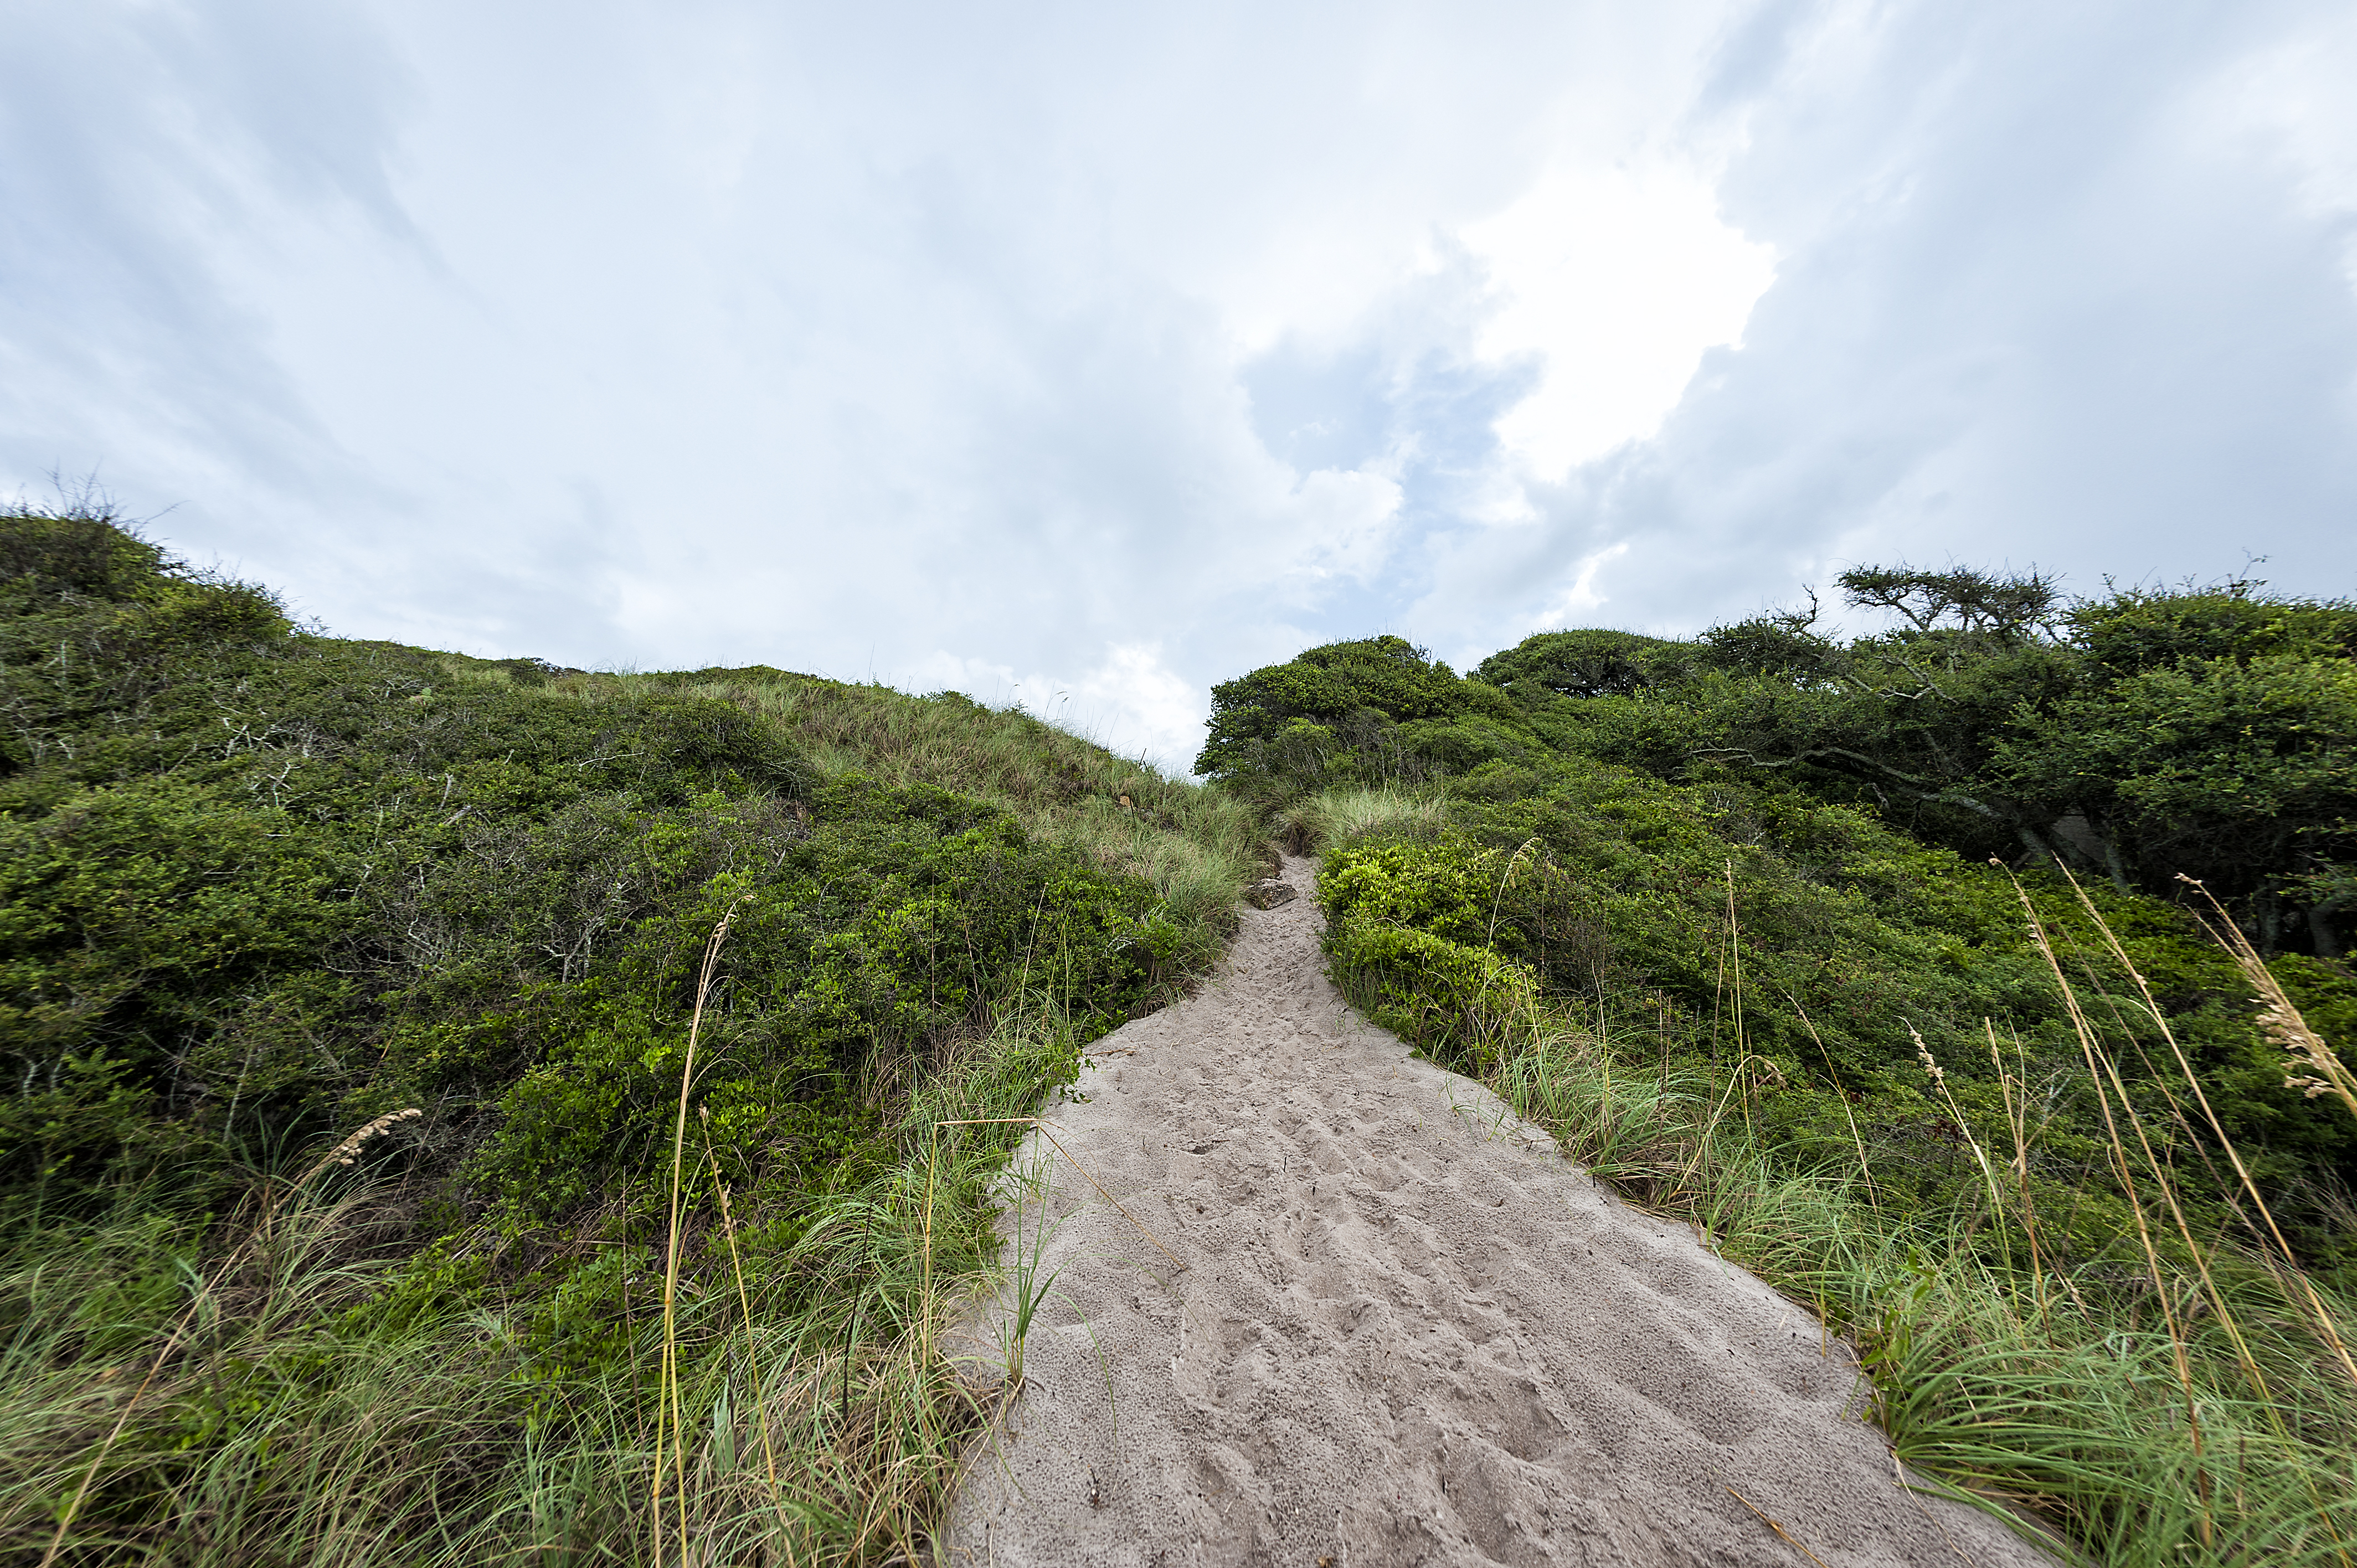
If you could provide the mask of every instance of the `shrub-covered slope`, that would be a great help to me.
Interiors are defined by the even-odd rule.
[[[1921,1065],[1915,1034],[1991,1128],[2004,1114],[1989,1029],[2040,1090],[2047,1173],[2070,1188],[2103,1166],[2101,1118],[2063,999],[2028,930],[2017,876],[2050,921],[2072,975],[2123,1028],[2126,1072],[2148,1093],[2178,1154],[2195,1159],[2201,1136],[2178,1125],[2186,1084],[2066,878],[2073,874],[2124,941],[2222,1116],[2319,1267],[2357,1262],[2347,1193],[2357,1185],[2357,1121],[2287,1082],[2286,1053],[2255,1025],[2249,982],[2192,918],[2207,900],[2174,878],[2173,845],[2211,878],[2312,1022],[2344,1043],[2357,1031],[2357,982],[2341,961],[2337,885],[2350,875],[2348,757],[2357,728],[2325,710],[2252,693],[2235,712],[2239,740],[2191,726],[2142,775],[2101,774],[2013,812],[2033,831],[1989,837],[1985,817],[1932,796],[1877,800],[1873,778],[1946,765],[1958,779],[2087,743],[2121,665],[2141,659],[2147,674],[2185,640],[2154,635],[2142,653],[2120,653],[2136,627],[2224,628],[2170,668],[2195,683],[2229,682],[2221,666],[2259,660],[2277,621],[2300,630],[2303,691],[2357,691],[2357,666],[2332,638],[2357,638],[2357,610],[2201,593],[2127,596],[2069,612],[2086,646],[1973,624],[1835,649],[1792,625],[1750,623],[1686,644],[1610,632],[1542,633],[1462,679],[1394,637],[1330,646],[1217,687],[1205,768],[1265,806],[1367,783],[1424,789],[1442,812],[1351,848],[1337,913],[1368,912],[1347,943],[1397,943],[1411,929],[1528,965],[1542,993],[1649,1010],[1664,1052],[1726,1063],[1748,1055],[1776,1087],[1759,1105],[1806,1158],[1854,1152],[1853,1122],[1882,1154],[1889,1183],[1930,1199],[1971,1180]],[[1843,683],[1810,671],[1878,659],[1913,663],[1949,689],[1904,699],[1870,682]],[[2076,694],[2050,719],[2029,710],[2020,661],[2068,671]],[[2155,778],[2220,776],[2197,805],[2169,813]],[[1813,725],[1856,730],[1857,761],[1810,754]],[[2014,693],[1962,714],[1976,681]],[[2227,843],[2247,844],[2257,865],[2219,865]],[[1772,735],[1792,766],[1760,765]],[[2287,822],[2292,795],[2313,820]]]
[[[1353,1001],[1437,1058],[1485,1079],[1639,1203],[1697,1223],[1718,1249],[1813,1305],[1862,1350],[1878,1417],[1909,1463],[2013,1508],[2106,1564],[2342,1563],[2357,1524],[2357,1330],[2346,1176],[2356,1118],[2341,1097],[2286,1089],[2287,1055],[2251,1025],[2251,977],[2188,937],[2179,910],[2103,888],[2084,904],[2054,875],[2021,878],[2063,981],[2029,934],[2029,910],[2004,872],[1910,841],[1845,807],[1663,781],[1576,756],[1548,769],[1486,763],[1431,800],[1329,793],[1293,813],[1327,845],[1319,878],[1335,977]],[[2311,1000],[2351,995],[2338,968],[2298,956],[2275,961]]]
[[[2255,581],[2068,600],[2048,581],[1974,572],[1865,567],[1840,578],[1848,605],[1889,618],[1896,629],[1846,640],[1820,630],[1816,607],[1716,628],[1689,643],[1594,630],[1542,633],[1484,660],[1466,682],[1422,660],[1398,638],[1338,644],[1219,686],[1202,770],[1264,793],[1351,779],[1410,778],[1547,752],[1577,752],[1673,779],[1741,779],[1870,809],[1885,822],[1975,859],[2058,861],[2119,886],[2172,898],[2180,874],[2203,878],[2266,950],[2339,957],[2357,919],[2357,603],[2270,596]]]
[[[104,1437],[103,1406],[74,1404],[102,1365],[165,1326],[186,1282],[252,1263],[255,1224],[295,1198],[370,1194],[369,1223],[318,1255],[328,1273],[374,1260],[235,1352],[239,1366],[272,1365],[319,1333],[345,1345],[244,1412],[217,1406],[221,1373],[166,1363],[81,1516],[99,1532],[172,1531],[208,1463],[244,1475],[240,1507],[262,1521],[257,1459],[326,1420],[343,1360],[392,1334],[465,1387],[490,1435],[479,1481],[495,1487],[539,1384],[583,1378],[594,1402],[640,1385],[683,1153],[694,1213],[730,1188],[740,1256],[732,1264],[705,1230],[682,1262],[689,1291],[713,1269],[748,1269],[744,1334],[854,1302],[898,1267],[879,1239],[909,1211],[876,1197],[865,1262],[813,1273],[808,1260],[850,1197],[900,1178],[933,1139],[918,1104],[954,1115],[975,1071],[989,1078],[985,1109],[1013,1114],[1073,1067],[1078,1044],[1167,998],[1217,954],[1259,842],[1247,810],[1012,712],[759,669],[616,677],[310,634],[262,589],[192,573],[104,517],[12,515],[0,532],[0,1228],[11,1251],[4,1316],[20,1333],[20,1389],[48,1380],[67,1402],[13,1411],[16,1484],[0,1501],[10,1541],[69,1507],[69,1456]],[[940,1182],[943,1236],[984,1223],[972,1170]],[[319,1150],[374,1119],[414,1109],[323,1176]],[[274,1523],[222,1562],[310,1552]],[[840,1335],[840,1350],[909,1328],[879,1311]],[[483,1312],[509,1315],[497,1356],[458,1325]],[[387,1530],[422,1505],[419,1479],[373,1519]],[[637,1395],[622,1443],[647,1443],[655,1406]],[[699,965],[724,916],[729,928],[700,998]],[[77,1278],[97,1289],[57,1316],[57,1289]],[[165,1475],[132,1459],[180,1449]],[[432,1507],[467,1515],[466,1486]]]
[[[1203,768],[1274,813],[1296,849],[1321,848],[1328,950],[1345,993],[1427,1052],[1486,1080],[1638,1201],[1684,1219],[1856,1337],[1883,1424],[1909,1462],[2009,1505],[2098,1563],[2345,1563],[2357,1530],[2356,1084],[2344,1066],[2357,1026],[2357,986],[2346,961],[2356,610],[2257,596],[2248,585],[2064,606],[2039,581],[1867,569],[1845,579],[1858,602],[1896,606],[1911,629],[1836,645],[1803,617],[1769,618],[1681,642],[1599,630],[1541,634],[1460,677],[1395,637],[1334,645],[1218,686]],[[2199,873],[2222,902],[2174,877]]]
[[[2058,1232],[2054,1245],[2107,1251],[2134,1244],[2118,1207],[2087,1193],[2109,1186],[2106,1134],[2072,1022],[2007,872],[1911,841],[1853,809],[1730,784],[1679,786],[1577,756],[1546,768],[1491,763],[1446,786],[1449,827],[1428,837],[1372,837],[1334,846],[1329,863],[1338,961],[1378,968],[1403,928],[1527,966],[1540,995],[1644,1020],[1654,1048],[1674,1063],[1710,1063],[1748,1079],[1747,1110],[1800,1168],[1855,1165],[1860,1134],[1883,1201],[1936,1209],[1983,1180],[1918,1051],[1919,1036],[1985,1144],[2010,1145],[2000,1071],[2030,1084],[2040,1136],[2028,1165],[2029,1180],[2079,1197],[2076,1236]],[[2100,886],[2086,891],[2142,972],[2220,1116],[2315,1265],[2340,1270],[2357,1257],[2343,1203],[2357,1165],[2357,1118],[2286,1086],[2286,1053],[2256,1027],[2246,979],[2177,909]],[[2216,1154],[2211,1134],[2179,1121],[2191,1095],[2134,987],[2061,877],[2023,875],[2072,979],[2124,1045],[2126,1070],[2172,1156],[2194,1163]],[[2357,991],[2338,969],[2292,955],[2275,963],[2318,1019],[2341,1015]],[[1411,1026],[1448,1051],[1447,1019]]]
[[[0,530],[7,730],[0,788],[0,1022],[19,1068],[0,1112],[0,1181],[11,1216],[71,1206],[142,1172],[230,1166],[406,1103],[428,1110],[414,1140],[460,1177],[449,1195],[463,1211],[545,1220],[599,1197],[644,1164],[706,934],[736,908],[714,1019],[715,1118],[748,1161],[813,1174],[853,1153],[866,1077],[978,1026],[1027,972],[1080,1015],[1112,1023],[1146,1005],[1209,956],[1250,841],[1232,812],[1020,715],[759,670],[611,678],[301,634],[259,589],[196,578],[102,521],[16,517]]]

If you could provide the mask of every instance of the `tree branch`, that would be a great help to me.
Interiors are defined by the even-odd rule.
[[[1874,783],[1878,779],[1891,780],[1925,802],[1955,805],[1997,821],[2013,823],[2021,819],[2014,808],[1991,805],[1867,756],[1843,747],[1815,746],[1781,760],[1763,760],[1745,748],[1704,746],[1692,748],[1687,755],[1717,758],[1739,757],[1755,768],[1772,769],[1820,763],[1824,757],[1839,758],[1870,771],[1870,776],[1858,775],[1864,782]]]

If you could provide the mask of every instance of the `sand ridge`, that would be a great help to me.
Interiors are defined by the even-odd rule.
[[[1905,1490],[1881,1435],[1862,1419],[1856,1364],[1811,1314],[1704,1248],[1690,1229],[1624,1207],[1479,1084],[1423,1061],[1349,1009],[1324,972],[1311,863],[1293,860],[1284,874],[1306,896],[1269,912],[1249,910],[1226,966],[1200,993],[1100,1040],[1080,1081],[1049,1113],[1060,1142],[1186,1266],[1181,1269],[1036,1137],[1023,1155],[1047,1189],[1009,1217],[1056,1277],[1028,1338],[1021,1400],[974,1456],[942,1542],[942,1561],[964,1564],[1284,1564],[1319,1568],[1419,1564],[2037,1564],[2053,1562],[1973,1509]],[[1005,1292],[971,1326],[976,1344],[999,1344],[1010,1302]]]

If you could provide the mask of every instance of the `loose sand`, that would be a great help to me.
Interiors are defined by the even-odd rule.
[[[1810,1313],[1706,1250],[1689,1229],[1623,1207],[1479,1084],[1422,1061],[1349,1009],[1324,974],[1312,865],[1292,860],[1285,875],[1305,897],[1244,920],[1228,965],[1200,994],[1110,1035],[1050,1121],[1062,1145],[1188,1266],[1180,1268],[1036,1136],[1024,1157],[1052,1184],[1008,1222],[1048,1229],[1043,1270],[1057,1273],[1028,1337],[1019,1403],[974,1455],[943,1544],[950,1563],[1042,1565],[1274,1563],[1303,1568],[1437,1563],[1797,1564],[2052,1564],[1975,1509],[1905,1490],[1878,1430],[1862,1421],[1856,1364]],[[1001,1296],[971,1330],[983,1347],[1001,1344],[1010,1296]]]

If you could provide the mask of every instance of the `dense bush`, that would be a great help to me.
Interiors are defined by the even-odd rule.
[[[1461,681],[1448,668],[1397,637],[1386,636],[1311,649],[1286,665],[1266,667],[1212,688],[1209,738],[1195,764],[1198,772],[1269,806],[1303,792],[1351,784],[1420,780],[1445,768],[1501,754],[1521,723],[1512,703],[1489,687]]]
[[[1220,685],[1200,769],[1243,793],[1270,801],[1344,784],[1435,782],[1499,761],[1521,765],[1576,753],[1680,783],[1743,779],[1856,808],[1976,862],[1995,854],[2017,865],[2059,863],[2126,890],[2175,898],[2180,875],[2202,878],[2266,952],[2343,953],[2357,899],[2357,604],[2272,596],[2253,581],[2068,601],[2050,581],[1970,572],[1862,567],[1840,578],[1848,605],[1889,618],[1894,628],[1844,641],[1820,629],[1817,609],[1757,617],[1683,642],[1601,630],[1544,632],[1482,661],[1466,680],[1395,638],[1335,644]]]
[[[2104,891],[2091,911],[2059,876],[2026,879],[2069,985],[2024,941],[2015,888],[1839,809],[1815,805],[1809,886],[1794,887],[1792,821],[1778,843],[1757,832],[1775,802],[1730,800],[1573,758],[1543,784],[1547,805],[1586,831],[1571,852],[1526,810],[1537,780],[1476,774],[1447,800],[1454,827],[1372,819],[1331,839],[1320,877],[1335,977],[1351,999],[1444,1063],[1480,1077],[1591,1170],[1655,1212],[1692,1222],[1718,1254],[1757,1271],[1854,1339],[1878,1422],[1911,1468],[1959,1482],[2051,1530],[2095,1563],[2340,1563],[2357,1511],[2346,1460],[2357,1424],[2357,1318],[2319,1264],[2346,1263],[2346,1210],[2284,1144],[2282,1060],[2250,1057],[2246,1034],[2202,1030],[2184,986],[2231,986],[2213,952],[2186,947],[2174,910]],[[2104,934],[2107,926],[2163,992],[2162,1015],[2199,1064],[2179,1061]],[[2304,1134],[2351,1130],[2343,1101],[2327,1096]],[[1873,891],[1846,909],[1816,897],[1846,878]],[[1972,1006],[2002,1010],[2002,1028],[1960,1026]],[[1834,1043],[1822,1048],[1798,1002],[1806,993]],[[2299,1221],[2281,1237],[2254,1200],[2265,1187],[2275,1216]],[[2344,986],[2326,984],[2319,1011],[2348,1006]],[[1832,1027],[1842,993],[1868,1004]],[[2266,1166],[2244,1187],[2234,1156]],[[2294,956],[2278,972],[2329,969]]]
[[[1329,855],[1318,889],[1328,921],[1327,951],[1376,1021],[1437,1058],[1479,1076],[1497,1063],[1496,1040],[1535,1002],[1535,977],[1529,966],[1501,955],[1495,949],[1497,901],[1491,895],[1503,876],[1502,854],[1471,850],[1458,841],[1419,842],[1394,839]],[[1522,934],[1511,925],[1504,930],[1510,945]]]
[[[1024,1114],[1075,1070],[1087,1040],[1168,997],[1219,954],[1262,846],[1251,811],[1039,723],[947,692],[922,698],[759,668],[620,677],[328,638],[295,626],[268,592],[190,571],[106,516],[0,516],[0,1556],[38,1555],[55,1534],[70,1562],[573,1561],[639,1551],[656,1495],[700,1534],[792,1561],[868,1561],[919,1552],[989,1391],[956,1368],[936,1332],[996,1254],[992,1184]],[[665,1432],[682,1384],[695,1402],[692,1433]]]
[[[2357,986],[2341,962],[2293,952],[2239,967],[2176,906],[2037,864],[2015,872],[1895,832],[1875,811],[1752,775],[1673,781],[1568,747],[1481,765],[1428,788],[1421,803],[1340,790],[1288,808],[1286,822],[1322,835],[1328,955],[1345,994],[1431,1057],[1481,1079],[1631,1199],[1696,1225],[1719,1254],[1757,1271],[1852,1337],[1871,1383],[1876,1416],[1906,1462],[2030,1517],[2096,1562],[2341,1563],[2357,1498],[2350,1481],[2357,1237],[2349,1205],[2357,1130],[2342,1097],[2286,1083],[2318,1077],[2255,1026],[2252,995],[2270,972],[2327,1036],[2346,1043],[2357,1020]]]
[[[1464,1004],[1469,984],[1513,994],[1483,963],[1526,966],[1542,994],[1576,1014],[1608,1003],[1652,1040],[1667,1069],[1691,1064],[1746,1073],[1756,1087],[1749,1109],[1797,1170],[1854,1165],[1860,1134],[1886,1198],[1936,1210],[1980,1178],[1923,1067],[1915,1039],[1928,1046],[1975,1133],[1993,1147],[2011,1144],[1991,1028],[2007,1074],[2035,1086],[2039,1136],[2027,1176],[2060,1193],[2103,1184],[2103,1128],[2072,1026],[2007,872],[1911,841],[1855,809],[1731,783],[1679,786],[1575,756],[1541,767],[1488,766],[1446,786],[1452,829],[1437,842],[1366,837],[1330,847],[1321,876],[1337,965],[1385,972],[1385,1006],[1426,1049],[1471,1068],[1490,1050],[1495,1020]],[[2285,1085],[2284,1054],[2254,1026],[2246,981],[2175,908],[2098,885],[2086,890],[2152,987],[2220,1115],[2313,1262],[2329,1272],[2357,1261],[2341,1197],[2357,1175],[2357,1124]],[[2217,1158],[2212,1140],[2180,1117],[2188,1087],[2069,886],[2056,873],[2022,875],[2080,984],[2117,1028],[2134,1090],[2174,1158]],[[2277,969],[2323,1019],[2349,1004],[2346,976],[2312,960],[2286,958]],[[2128,1246],[2115,1209],[2081,1205],[2080,1248]],[[1417,950],[1376,962],[1376,929],[1418,932]],[[1410,958],[1429,967],[1419,1000],[1404,973]],[[1468,1020],[1451,1039],[1436,1033],[1449,1019]]]
[[[2251,585],[2068,604],[2044,581],[1867,567],[1844,577],[1852,602],[1892,612],[1902,629],[1840,644],[1818,634],[1812,614],[1763,617],[1685,643],[1600,631],[1542,633],[1459,678],[1396,639],[1336,645],[1223,684],[1202,767],[1259,799],[1322,787],[1285,820],[1340,823],[1350,784],[1389,779],[1430,795],[1448,825],[1394,813],[1370,832],[1328,836],[1327,897],[1333,958],[1390,1025],[1458,1066],[1487,1059],[1512,965],[1557,1006],[1632,1005],[1647,1015],[1663,1059],[1748,1073],[1745,1108],[1798,1170],[1869,1158],[1885,1190],[1912,1208],[1937,1209],[1978,1176],[1918,1053],[1919,1035],[1978,1135],[2004,1143],[2007,1077],[2033,1085],[2040,1122],[2029,1178],[2074,1194],[2104,1182],[2101,1114],[2052,974],[2028,935],[2018,875],[2120,1041],[2125,1069],[2172,1159],[2215,1158],[2214,1137],[2186,1121],[2187,1081],[2101,943],[2066,870],[2122,938],[2224,1122],[2319,1269],[2357,1264],[2346,1193],[2357,1183],[2357,1126],[2286,1085],[2283,1053],[2255,1026],[2247,982],[2190,918],[2173,868],[2211,875],[2298,999],[2344,1041],[2357,984],[2334,955],[2352,725],[2330,706],[2354,680],[2349,607],[2265,599]],[[2080,1201],[2081,1250],[2117,1248],[2125,1209]],[[2237,869],[2235,844],[2267,870]],[[1314,728],[1318,748],[1286,749]]]
[[[847,707],[925,709],[980,737],[1059,802],[1100,805],[1133,838],[1178,838],[1129,795],[1171,803],[1172,787],[1016,715],[758,671],[664,678],[598,678],[528,660],[484,661],[305,633],[262,590],[191,573],[106,518],[16,516],[0,525],[0,1045],[12,1067],[0,1110],[0,1223],[23,1226],[84,1213],[143,1185],[199,1210],[307,1142],[411,1103],[427,1113],[404,1133],[402,1156],[436,1183],[418,1240],[488,1220],[513,1234],[645,1195],[678,1072],[705,939],[734,909],[694,1087],[735,1180],[790,1191],[844,1178],[891,1152],[875,1112],[877,1082],[926,1066],[1031,987],[1094,1031],[1152,1005],[1218,945],[1217,909],[1168,902],[1151,880],[1026,826],[1016,801],[951,791],[845,742]],[[825,715],[798,730],[793,701]]]

